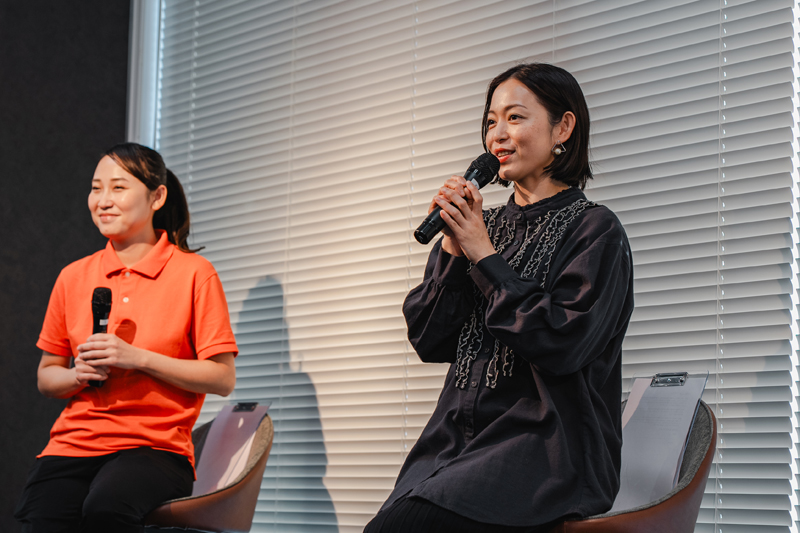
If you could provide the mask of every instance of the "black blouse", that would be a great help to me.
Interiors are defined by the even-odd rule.
[[[451,363],[436,409],[405,462],[384,509],[404,495],[420,497],[476,521],[513,526],[535,526],[563,517],[585,517],[609,510],[619,487],[621,436],[621,345],[633,308],[633,274],[630,247],[621,223],[609,209],[588,201],[580,190],[571,188],[524,208],[510,199],[507,205],[483,212],[496,253],[473,265],[465,258],[451,256],[437,243],[430,254],[423,282],[409,293],[403,306],[410,341],[423,362]]]

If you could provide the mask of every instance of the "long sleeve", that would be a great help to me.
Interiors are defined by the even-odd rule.
[[[468,274],[469,261],[464,257],[453,256],[441,249],[441,239],[434,246],[429,256],[422,283],[410,291],[404,302],[403,311],[408,328],[408,338],[423,362],[454,363],[456,356],[456,345],[460,331],[473,306],[473,284]]]
[[[495,255],[482,259],[471,273],[473,279],[488,301],[485,319],[487,328],[492,335],[546,374],[563,375],[575,372],[593,360],[627,324],[628,316],[623,310],[631,278],[631,258],[624,232],[619,226],[609,228],[598,236],[596,231],[565,240],[573,244],[561,251],[544,288],[538,279],[523,278],[511,268],[503,257]]]

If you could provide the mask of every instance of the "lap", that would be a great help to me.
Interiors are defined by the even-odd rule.
[[[106,512],[115,510],[138,513],[143,516],[166,500],[186,496],[191,493],[193,480],[191,468],[185,458],[172,453],[146,448],[139,448],[115,453],[100,469],[92,481],[89,492],[84,503],[84,512]]]
[[[414,496],[401,498],[388,508],[378,513],[366,526],[363,533],[543,533],[551,529],[551,525],[546,525],[526,527],[506,526],[475,521],[436,505],[424,499]]]
[[[79,458],[47,456],[38,459],[30,474],[15,516],[23,525],[23,531],[59,531],[68,532],[108,528],[112,522],[121,521],[130,524],[140,524],[144,515],[164,501],[191,494],[193,478],[191,467],[187,459],[178,455],[148,448],[136,448],[104,456]],[[95,527],[91,526],[92,522],[103,523]],[[123,531],[123,526],[115,526],[116,530]]]

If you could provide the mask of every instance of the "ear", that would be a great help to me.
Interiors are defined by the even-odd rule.
[[[158,211],[165,204],[167,197],[167,189],[165,185],[160,185],[158,188],[151,192],[151,207],[153,211]]]
[[[570,111],[564,112],[564,114],[560,122],[553,127],[554,141],[557,140],[561,142],[565,142],[570,138],[576,123],[576,116]]]

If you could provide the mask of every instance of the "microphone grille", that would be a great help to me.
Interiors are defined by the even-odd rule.
[[[92,305],[111,306],[112,300],[112,293],[110,288],[102,287],[98,287],[93,290]]]
[[[483,178],[481,181],[487,184],[498,172],[500,167],[500,163],[497,157],[490,153],[483,153],[474,160],[469,167],[468,172],[471,170],[475,170],[479,172]]]

